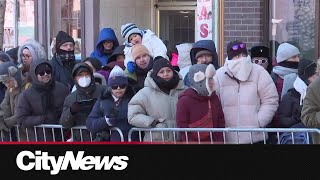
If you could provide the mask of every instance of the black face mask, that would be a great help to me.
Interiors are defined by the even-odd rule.
[[[56,53],[57,53],[57,55],[61,60],[63,62],[74,61],[75,59],[74,51],[67,51],[60,49],[58,49]]]

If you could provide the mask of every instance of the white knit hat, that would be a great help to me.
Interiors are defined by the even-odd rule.
[[[135,34],[140,34],[142,38],[142,31],[135,25],[137,24],[132,23],[128,23],[126,24],[121,26],[121,35],[124,39],[125,37],[125,41],[128,45],[129,41],[129,36],[132,34],[137,33]]]
[[[277,55],[276,60],[277,58],[277,63],[279,63],[285,61],[291,57],[296,56],[294,55],[299,55],[300,53],[299,49],[293,45],[288,43],[283,43],[281,44],[280,44],[277,51]]]
[[[109,86],[118,85],[127,85],[128,83],[127,77],[125,73],[122,68],[121,68],[117,65],[111,70],[108,80],[108,84]]]

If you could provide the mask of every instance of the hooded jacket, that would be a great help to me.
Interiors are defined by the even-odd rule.
[[[18,52],[18,61],[17,59],[18,64],[22,64],[23,63],[22,56],[23,49],[28,48],[31,53],[33,59],[46,59],[47,57],[46,51],[45,50],[43,46],[37,41],[32,39],[28,39],[23,45],[19,47]]]
[[[17,124],[17,119],[14,114],[14,110],[17,103],[18,98],[23,89],[22,79],[22,75],[20,70],[18,68],[14,63],[9,61],[10,62],[4,62],[0,67],[0,75],[8,75],[11,77],[14,78],[17,83],[17,87],[12,89],[8,89],[6,90],[4,100],[2,101],[0,106],[3,111],[3,115],[4,121],[7,126],[11,128],[12,126]],[[9,68],[13,68],[17,70],[13,75],[9,75],[10,74],[9,72]]]
[[[108,89],[100,100],[97,101],[88,117],[87,123],[87,127],[89,131],[93,133],[97,133],[103,131],[108,131],[108,130],[111,126],[108,125],[105,119],[105,116],[108,116],[114,104],[114,100],[110,89]],[[133,91],[132,87],[128,86],[127,89],[118,106],[119,115],[115,121],[113,122],[113,126],[117,127],[122,131],[124,138],[125,141],[128,141],[128,133],[129,131],[133,126],[128,123],[127,112],[128,114],[128,104],[131,99],[134,95],[134,91]],[[119,142],[120,138],[118,133],[112,133],[110,139],[110,141],[115,142]],[[138,134],[134,133],[133,133],[132,138],[133,142],[138,140]]]
[[[78,63],[74,68],[72,73],[74,79],[76,75],[75,71],[76,72],[79,68],[87,68],[91,75],[91,82],[89,86],[85,88],[81,87],[76,83],[75,84],[76,88],[77,87],[76,91],[73,92],[66,97],[64,101],[63,110],[59,123],[64,127],[66,128],[70,128],[76,126],[85,126],[86,124],[87,118],[96,100],[101,98],[107,86],[99,85],[95,83],[93,74],[90,67],[84,63]],[[81,105],[81,111],[77,113],[73,114],[71,113],[70,109],[73,103],[84,101],[85,100],[94,100],[92,106],[90,105]],[[88,133],[83,131],[82,130],[83,137],[82,141],[90,141],[90,137]],[[76,141],[80,141],[81,139],[80,135],[78,131],[75,131],[74,134],[73,140]]]
[[[51,81],[45,84],[39,81],[35,73],[35,68],[41,64],[45,63],[51,66],[47,61],[43,59],[39,59],[31,64],[30,75],[32,79],[32,86],[21,93],[19,97],[15,112],[19,124],[24,128],[28,128],[29,141],[36,141],[34,126],[45,124],[58,124],[62,111],[63,103],[65,98],[69,93],[69,89],[60,82],[56,82],[53,78],[54,75],[52,71]],[[37,141],[51,141],[53,137],[52,131],[46,131],[45,135],[41,132],[42,128],[37,130]],[[61,133],[59,136],[60,129],[56,129],[57,131],[56,136],[56,140],[61,140]],[[46,137],[46,139],[43,138]]]
[[[192,65],[195,64],[196,64],[197,60],[195,58],[196,54],[201,50],[206,50],[210,51],[213,55],[213,59],[212,63],[214,66],[216,70],[220,67],[218,63],[218,54],[217,54],[215,45],[213,41],[211,40],[201,40],[194,43],[194,44],[190,52],[191,61]]]
[[[102,52],[104,52],[103,42],[107,40],[109,41],[113,41],[113,52],[119,45],[119,43],[117,38],[113,29],[109,28],[103,28],[100,32],[98,40],[96,44],[95,50],[92,52],[90,56],[99,59],[101,62],[102,66],[105,66],[109,61],[109,59],[111,55],[106,55]]]

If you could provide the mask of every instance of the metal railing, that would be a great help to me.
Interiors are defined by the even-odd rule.
[[[65,128],[61,125],[47,124],[35,126],[32,128],[21,128],[20,126],[16,125],[11,129],[7,132],[1,131],[0,137],[1,142],[67,142],[74,141],[74,137],[77,135],[79,136],[76,141],[82,142],[87,141],[91,142],[94,141],[93,136],[91,132],[87,130],[86,126],[77,126],[70,128]],[[124,142],[124,136],[121,130],[117,127],[110,127],[109,130],[109,134],[118,133],[120,137],[120,142]]]
[[[287,137],[291,143],[289,144],[296,144],[296,138],[297,133],[304,133],[306,140],[307,144],[311,143],[310,133],[315,133],[320,134],[320,130],[315,128],[132,128],[128,134],[128,141],[132,143],[132,136],[134,132],[138,132],[138,142],[151,142],[174,143],[184,143],[188,144],[194,143],[203,144],[201,143],[218,144],[252,144],[257,143],[253,140],[257,135],[263,138],[259,141],[264,144],[268,144],[268,140],[270,135],[276,137],[276,144],[281,144],[281,138],[283,138],[284,133],[292,135],[291,137]],[[223,142],[215,141],[213,134],[218,132],[222,133],[223,138]],[[204,133],[209,133],[210,137],[209,141],[202,141],[201,136]],[[231,136],[236,137],[236,141],[228,141],[228,136],[230,137],[230,133],[234,133]],[[196,140],[190,138],[190,133],[196,134],[197,136]],[[159,138],[159,134],[157,134],[157,141],[153,137],[155,132],[160,133],[160,140]],[[164,138],[169,134],[167,133],[171,134],[172,139],[168,140]],[[249,142],[242,143],[241,141],[244,136]],[[148,136],[148,141],[144,141],[143,136]],[[181,136],[185,136],[182,141]]]

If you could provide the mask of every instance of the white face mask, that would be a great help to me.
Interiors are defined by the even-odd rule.
[[[91,82],[91,77],[85,76],[80,78],[79,78],[78,82],[79,86],[80,86],[84,88],[89,86]]]

